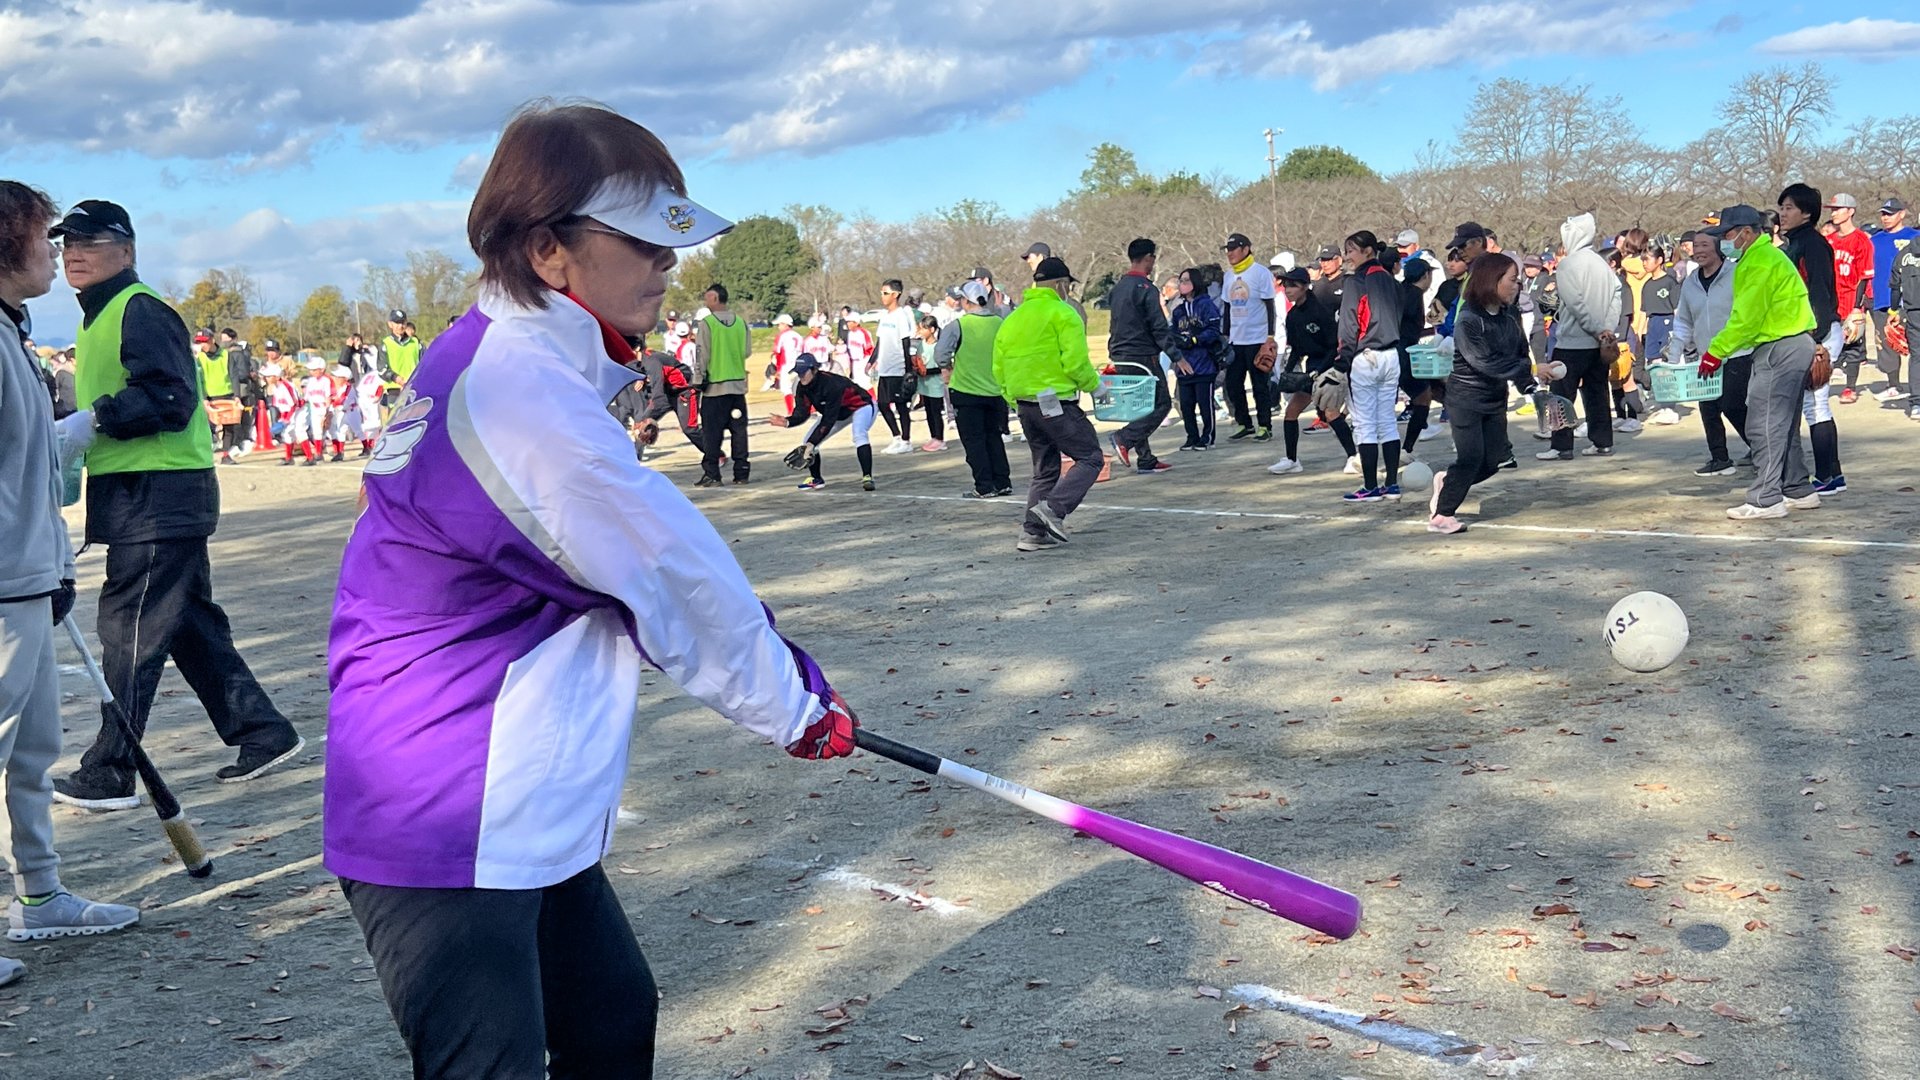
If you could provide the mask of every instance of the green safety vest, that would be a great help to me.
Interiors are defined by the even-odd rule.
[[[197,393],[192,415],[184,429],[123,440],[100,435],[86,451],[85,462],[89,474],[198,470],[213,468],[211,429],[203,401]],[[115,296],[90,324],[76,333],[75,391],[78,401],[89,407],[101,397],[116,395],[127,387],[127,373],[121,359],[122,325],[126,305],[135,294],[160,299],[159,295],[143,283],[135,283]]]
[[[1001,397],[1001,391],[993,376],[992,358],[994,341],[1003,319],[996,315],[969,314],[962,314],[958,321],[961,338],[955,352],[953,370],[950,380],[950,390],[985,397]]]
[[[228,397],[233,395],[228,366],[228,355],[226,350],[220,350],[210,356],[199,353],[198,360],[202,383],[203,396],[210,398]]]
[[[423,347],[419,339],[410,337],[403,343],[390,335],[383,342],[388,367],[393,373],[396,381],[400,384],[407,383],[418,367]]]
[[[744,380],[746,376],[746,361],[749,342],[749,332],[744,319],[736,315],[733,324],[722,323],[714,314],[704,319],[709,335],[710,354],[707,358],[706,376],[709,384]]]

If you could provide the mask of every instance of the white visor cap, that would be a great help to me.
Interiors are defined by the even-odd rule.
[[[664,186],[644,188],[623,177],[605,180],[575,214],[592,218],[619,232],[657,246],[676,249],[698,246],[732,229],[735,224]]]

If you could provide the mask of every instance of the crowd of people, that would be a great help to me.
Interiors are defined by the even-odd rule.
[[[1791,184],[1771,210],[1735,206],[1673,236],[1634,227],[1602,236],[1591,213],[1567,218],[1558,245],[1532,254],[1503,248],[1496,230],[1469,220],[1436,252],[1409,228],[1387,240],[1363,229],[1302,264],[1288,251],[1259,262],[1245,233],[1227,236],[1222,260],[1158,277],[1153,240],[1134,241],[1127,270],[1103,299],[1112,314],[1105,368],[1095,371],[1085,349],[1086,317],[1074,276],[1043,242],[1023,253],[1034,283],[1018,298],[1000,291],[986,267],[932,299],[894,279],[884,283],[872,318],[846,305],[836,315],[778,316],[762,389],[781,388],[784,408],[769,424],[787,428],[818,418],[789,462],[809,470],[802,491],[825,487],[818,449],[833,432],[851,430],[862,487],[875,490],[870,428],[877,417],[893,436],[880,454],[946,451],[946,427],[956,428],[973,480],[970,499],[1013,495],[1005,445],[1025,440],[1033,463],[1021,543],[1027,550],[1065,541],[1063,518],[1113,465],[1151,476],[1172,469],[1151,447],[1163,425],[1184,433],[1179,451],[1203,452],[1224,441],[1270,443],[1278,414],[1283,453],[1268,471],[1283,476],[1307,472],[1302,435],[1328,434],[1340,449],[1326,464],[1360,480],[1339,497],[1354,504],[1402,499],[1401,475],[1433,421],[1451,434],[1455,460],[1433,471],[1429,527],[1444,534],[1463,529],[1456,513],[1470,486],[1518,464],[1508,424],[1554,402],[1567,423],[1535,423],[1543,463],[1614,456],[1617,434],[1679,423],[1690,406],[1701,420],[1708,458],[1694,473],[1714,477],[1756,470],[1747,501],[1728,512],[1739,519],[1779,517],[1846,490],[1833,407],[1865,400],[1920,418],[1901,373],[1909,327],[1920,319],[1920,252],[1900,198],[1882,201],[1874,232],[1856,226],[1857,199]],[[614,405],[640,443],[650,445],[669,411],[704,455],[700,487],[715,486],[730,451],[735,485],[751,478],[744,392],[753,344],[716,283],[687,319],[670,312],[659,350],[642,343],[631,400]],[[1754,324],[1767,305],[1734,269],[1742,259],[1771,268],[1751,247],[1761,239],[1792,266],[1800,298],[1773,301],[1810,318],[1807,383],[1789,395],[1766,365],[1756,388],[1755,355],[1773,356],[1798,316]],[[1072,418],[1103,375],[1150,379],[1152,392],[1105,441]],[[1719,389],[1662,401],[1659,387],[1680,369]],[[1885,386],[1861,387],[1870,342]],[[924,414],[930,440],[913,441],[914,414]],[[1017,317],[1031,299],[1050,317]],[[730,441],[705,437],[718,419]],[[1747,451],[1734,457],[1729,429]],[[1804,423],[1812,453],[1799,447]]]

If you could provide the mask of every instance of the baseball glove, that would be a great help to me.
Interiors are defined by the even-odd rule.
[[[1313,392],[1312,403],[1317,412],[1324,418],[1330,419],[1345,414],[1349,399],[1348,385],[1344,375],[1336,369],[1328,369],[1316,378]]]
[[[784,464],[790,469],[798,471],[807,469],[817,450],[812,444],[803,442],[788,452],[783,458]]]

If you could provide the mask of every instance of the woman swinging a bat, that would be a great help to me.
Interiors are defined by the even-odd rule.
[[[809,470],[809,479],[799,485],[799,490],[819,490],[825,487],[818,448],[840,427],[850,425],[862,476],[863,490],[875,491],[869,433],[876,412],[872,396],[848,379],[823,369],[818,358],[804,353],[794,364],[792,370],[795,377],[794,410],[791,415],[772,414],[767,420],[772,427],[783,428],[800,425],[811,415],[818,413],[818,420],[802,442],[784,457],[789,468]]]
[[[652,665],[723,716],[807,759],[851,754],[857,721],[808,655],[781,637],[722,538],[669,481],[642,466],[606,401],[633,381],[629,339],[653,329],[677,249],[703,244],[732,226],[686,197],[682,171],[652,132],[600,106],[537,104],[508,123],[469,214],[469,238],[482,266],[479,301],[428,349],[365,476],[365,509],[344,552],[329,645],[330,717],[324,816],[325,866],[340,878],[419,1079],[640,1080],[652,1077],[657,995],[653,978],[600,862],[611,846],[643,665]]]

